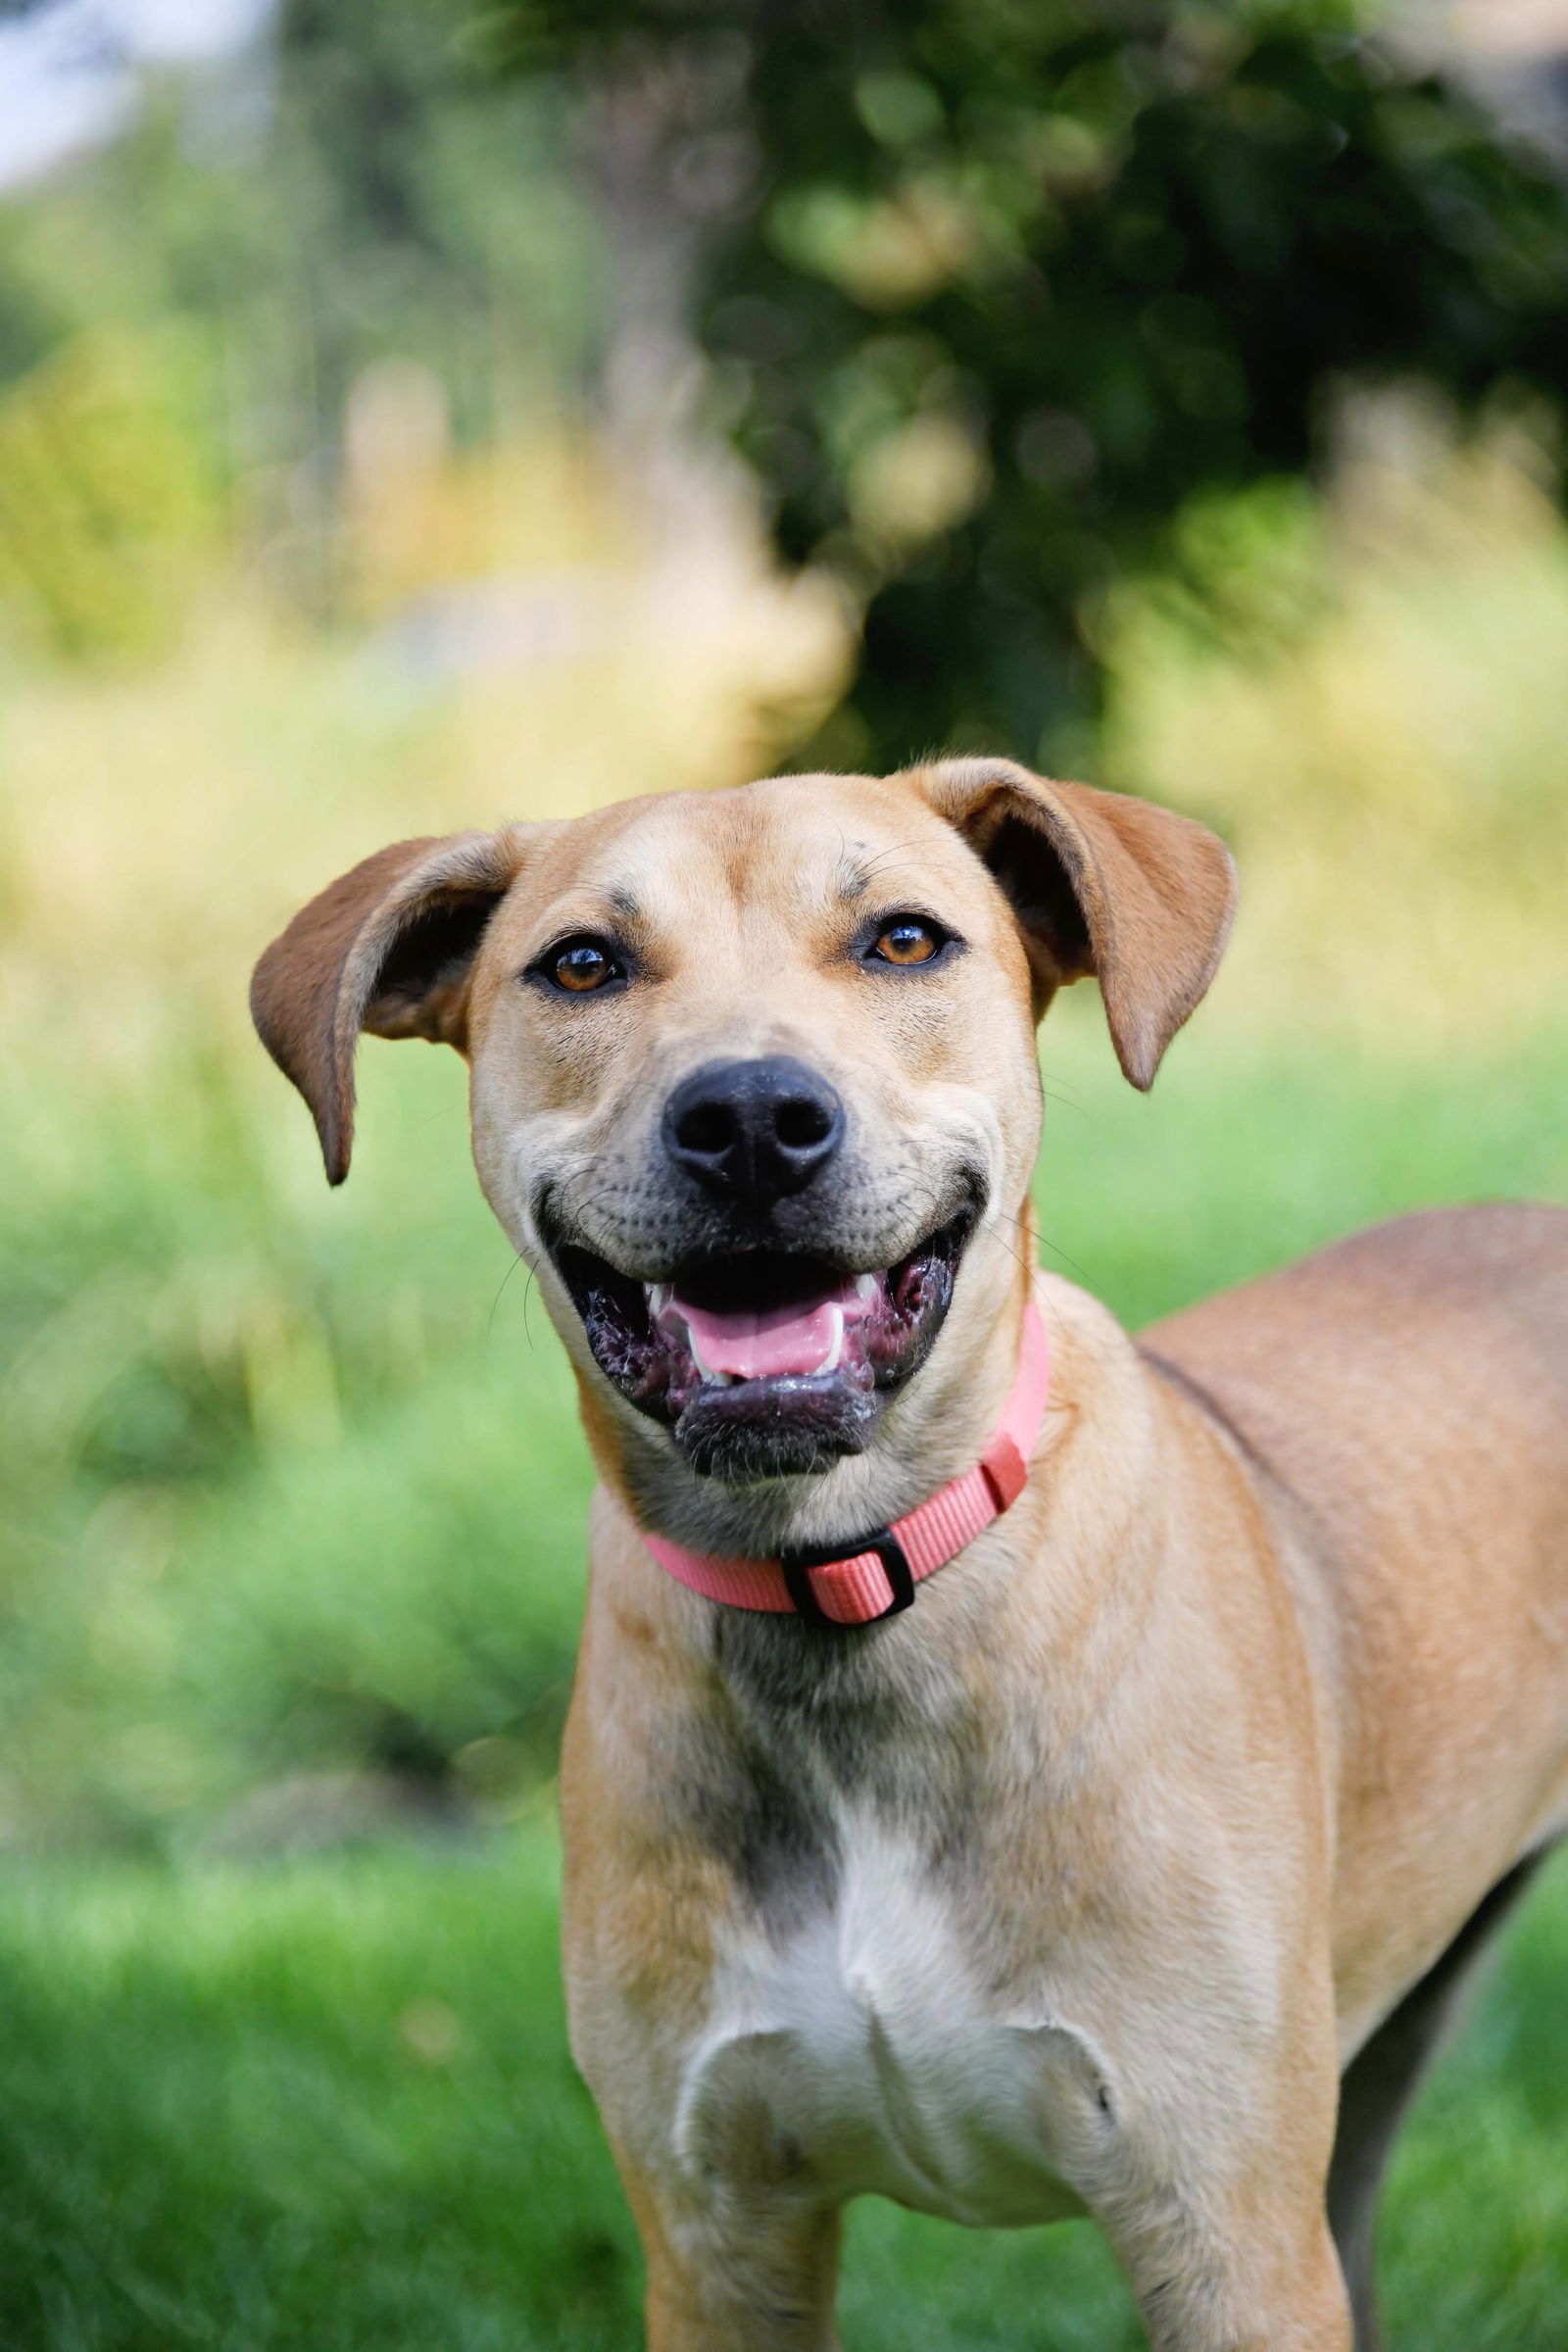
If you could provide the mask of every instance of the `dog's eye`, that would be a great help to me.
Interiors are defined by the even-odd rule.
[[[927,918],[910,914],[898,914],[884,925],[872,946],[871,955],[882,961],[902,966],[920,964],[932,959],[946,943],[947,934]]]
[[[545,960],[546,975],[557,987],[571,993],[589,993],[621,976],[619,967],[605,943],[591,937],[580,937],[568,941],[552,951]]]

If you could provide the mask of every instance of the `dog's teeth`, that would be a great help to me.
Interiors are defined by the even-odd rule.
[[[843,1308],[835,1303],[830,1309],[833,1335],[828,1352],[817,1368],[818,1373],[829,1373],[837,1369],[842,1355],[845,1327]]]
[[[667,1304],[672,1293],[672,1286],[666,1283],[657,1283],[645,1286],[646,1291],[648,1311],[652,1319],[657,1320]]]
[[[881,1278],[874,1273],[866,1272],[855,1277],[855,1288],[859,1298],[866,1302],[873,1303],[879,1299],[881,1288]]]
[[[726,1372],[713,1370],[704,1359],[695,1336],[688,1327],[687,1344],[702,1379],[706,1382],[720,1386],[734,1385],[735,1376]]]

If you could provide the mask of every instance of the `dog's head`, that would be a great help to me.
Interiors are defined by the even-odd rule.
[[[1059,984],[1097,974],[1124,1072],[1143,1088],[1213,975],[1233,910],[1231,860],[1204,828],[1139,801],[1037,778],[1006,761],[968,759],[881,778],[799,775],[724,792],[635,800],[573,822],[399,844],[365,861],[309,905],[260,961],[252,1001],[262,1039],[312,1106],[332,1183],[350,1164],[354,1050],[360,1032],[450,1042],[471,1060],[474,1153],[486,1196],[517,1249],[533,1262],[603,1428],[615,1425],[691,1471],[739,1487],[823,1469],[866,1447],[886,1406],[914,1381],[951,1313],[976,1332],[995,1322],[1018,1270],[1011,1217],[1025,1200],[1038,1141],[1041,1097],[1033,1028]]]

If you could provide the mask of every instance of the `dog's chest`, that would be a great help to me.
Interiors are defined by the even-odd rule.
[[[1012,2016],[984,1997],[974,1926],[904,1840],[863,1823],[848,1824],[836,1890],[823,1906],[783,1937],[734,1927],[720,1944],[707,2027],[686,2055],[676,2120],[677,2157],[689,2170],[734,2182],[782,2183],[793,2177],[837,2196],[875,2192],[956,2221],[991,2227],[1033,2222],[1083,2210],[1061,2176],[1075,2142],[1102,2121],[1095,2069],[1082,2039],[1037,2003]]]

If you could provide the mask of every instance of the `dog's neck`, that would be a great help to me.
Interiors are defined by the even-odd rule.
[[[937,1581],[947,1588],[939,1613],[917,1600],[894,1641],[816,1638],[795,1618],[701,1601],[644,1552],[630,1570],[639,1612],[655,1622],[670,1670],[711,1723],[725,1772],[743,1767],[741,1749],[753,1745],[791,1790],[800,1836],[830,1840],[831,1833],[813,1809],[830,1787],[846,1797],[882,1789],[898,1809],[912,1779],[933,1824],[962,1800],[965,1744],[943,1732],[967,1718],[971,1644],[987,1640],[984,1592],[964,1602],[965,1570],[959,1562]],[[620,1419],[607,1432],[585,1392],[590,1432],[605,1483],[636,1526],[655,1527],[690,1547],[753,1559],[774,1556],[784,1544],[829,1542],[901,1517],[980,1459],[1016,1378],[1024,1307],[1030,1294],[1034,1235],[1026,1223],[1021,1250],[971,1252],[972,1289],[928,1362],[872,1448],[818,1479],[794,1482],[794,1490],[735,1493],[685,1470],[664,1482],[657,1453],[646,1502],[630,1483]]]
[[[626,1411],[609,1412],[585,1387],[584,1417],[599,1467],[639,1525],[693,1550],[744,1558],[768,1558],[790,1545],[832,1544],[902,1517],[979,1460],[1015,1377],[1023,1308],[1029,1290],[1032,1233],[1025,1227],[1028,1255],[1004,1247],[994,1231],[977,1238],[964,1270],[966,1295],[908,1392],[891,1404],[865,1452],[841,1459],[826,1472],[739,1486],[695,1474],[676,1454],[666,1435]]]

